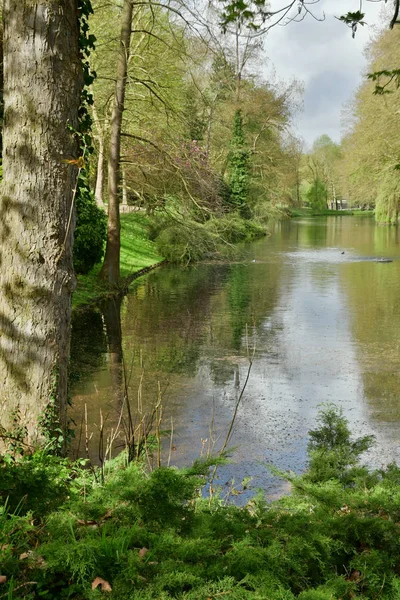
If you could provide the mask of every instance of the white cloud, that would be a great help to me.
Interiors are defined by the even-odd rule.
[[[264,76],[268,79],[273,71],[271,63],[275,69],[276,77],[288,81],[295,78],[303,82],[305,89],[303,114],[297,119],[296,128],[300,136],[304,138],[311,145],[315,138],[326,133],[336,141],[340,140],[340,116],[343,103],[350,99],[360,83],[366,64],[363,52],[372,32],[371,28],[381,22],[379,15],[382,11],[382,4],[378,2],[365,2],[364,7],[368,26],[359,27],[355,39],[352,39],[351,30],[336,18],[350,10],[358,10],[360,2],[345,0],[322,0],[312,7],[315,15],[321,17],[325,12],[325,21],[318,22],[309,16],[303,22],[290,24],[285,27],[274,27],[264,41],[265,53],[269,60],[264,69]]]

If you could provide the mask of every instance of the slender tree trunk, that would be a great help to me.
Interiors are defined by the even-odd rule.
[[[238,108],[240,104],[241,78],[240,55],[240,30],[237,24],[235,35],[235,75],[236,79],[235,100]]]
[[[108,163],[108,225],[106,251],[103,266],[99,275],[111,285],[118,285],[120,278],[120,221],[119,198],[119,176],[120,162],[121,128],[124,106],[131,36],[133,5],[133,0],[124,0],[122,9],[120,45],[117,69],[115,94],[110,133],[110,147]]]
[[[42,436],[40,422],[50,428],[58,421],[65,425],[67,390],[67,367],[69,355],[71,296],[74,286],[72,255],[74,212],[71,206],[77,175],[77,166],[66,163],[65,159],[78,158],[78,145],[67,124],[77,128],[82,75],[79,53],[79,29],[76,0],[4,0],[3,14],[4,32],[4,100],[5,112],[3,136],[4,144],[2,193],[0,199],[0,382],[0,430],[9,429],[16,415],[26,428],[28,443],[34,442]]]
[[[128,198],[126,180],[125,169],[121,165],[121,169],[122,197],[122,203],[124,206],[128,206]]]
[[[209,117],[208,119],[207,130],[206,147],[205,151],[207,158],[209,157],[211,144],[211,138],[213,122],[215,104],[213,103],[210,107]],[[217,99],[218,98],[215,98],[215,103]]]
[[[103,195],[104,181],[104,149],[103,140],[100,135],[98,139],[99,143],[99,149],[97,165],[96,176],[95,193],[95,197],[96,203],[98,207],[104,209]]]
[[[334,205],[336,210],[338,210],[338,203],[336,191],[336,187],[334,182],[332,178],[331,182],[332,196]]]
[[[301,203],[300,192],[300,183],[299,170],[300,169],[296,168],[296,198],[297,204],[299,207]]]
[[[93,119],[96,126],[97,134],[97,138],[99,146],[98,154],[97,167],[96,177],[95,192],[95,197],[96,203],[98,207],[104,209],[103,195],[104,183],[104,165],[105,161],[104,142],[104,132],[99,119],[95,105],[93,104],[92,110],[93,114]]]

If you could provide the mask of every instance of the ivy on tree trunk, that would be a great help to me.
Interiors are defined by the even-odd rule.
[[[243,127],[243,119],[242,112],[239,108],[235,113],[232,139],[230,152],[228,157],[229,183],[231,194],[231,203],[234,208],[238,209],[243,218],[248,218],[251,216],[248,204],[249,182],[250,176],[250,153],[245,144],[245,137]]]

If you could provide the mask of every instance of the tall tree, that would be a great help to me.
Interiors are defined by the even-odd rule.
[[[308,167],[309,171],[312,176],[312,183],[314,191],[318,186],[316,183],[317,179],[320,179],[326,192],[326,198],[327,208],[339,208],[338,201],[339,184],[338,167],[341,154],[339,145],[333,142],[328,135],[324,134],[315,140],[311,152],[308,157]]]
[[[106,251],[103,265],[100,276],[113,286],[120,282],[120,221],[119,198],[120,162],[121,148],[121,129],[126,89],[132,25],[133,4],[132,0],[124,0],[121,17],[121,28],[119,52],[117,66],[114,102],[111,120],[109,157],[108,162],[108,225]]]
[[[400,145],[398,133],[400,126],[399,102],[400,89],[396,87],[383,97],[374,93],[376,83],[368,79],[360,87],[350,108],[350,125],[343,143],[341,169],[345,177],[343,186],[351,202],[363,205],[375,205],[377,221],[397,222],[400,208],[399,179],[399,167]],[[374,38],[368,47],[369,70],[376,71],[389,70],[400,63],[400,28],[390,31],[386,31]]]
[[[2,433],[19,414],[28,434],[28,441],[39,438],[38,421],[50,425],[50,421],[64,415],[67,396],[67,370],[69,347],[71,296],[74,286],[72,251],[74,218],[72,202],[77,179],[77,167],[69,162],[78,159],[78,143],[72,130],[78,127],[78,112],[82,82],[82,69],[79,54],[79,30],[77,0],[4,0],[4,118],[3,186],[0,202],[1,223],[0,276],[0,378],[1,386],[0,423]]]

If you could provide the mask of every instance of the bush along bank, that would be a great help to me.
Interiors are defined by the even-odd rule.
[[[352,439],[347,424],[340,411],[329,405],[319,416],[318,427],[309,434],[309,470],[302,476],[284,475],[292,484],[292,495],[269,504],[261,491],[243,507],[227,504],[215,493],[212,498],[201,497],[200,490],[206,484],[210,465],[222,459],[200,460],[190,468],[180,469],[161,467],[149,472],[140,461],[128,464],[124,453],[110,463],[102,471],[38,452],[23,456],[12,452],[2,457],[0,464],[0,597],[16,600],[41,598],[85,600],[106,597],[121,600],[188,599],[271,600],[396,599],[400,597],[400,469],[392,464],[384,470],[369,472],[358,460],[373,441],[370,437]]]
[[[152,215],[147,215],[142,212],[125,213],[121,215],[121,288],[124,289],[134,278],[167,261],[171,263],[186,264],[197,261],[229,259],[240,250],[233,245],[242,242],[247,242],[266,235],[266,226],[256,221],[242,219],[239,215],[233,214],[210,218],[203,223],[187,217],[183,219],[173,207],[166,211],[161,211]],[[110,293],[109,287],[99,279],[100,264],[96,264],[88,273],[78,274],[77,288],[73,296],[73,308],[93,302]]]

